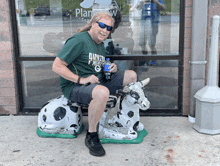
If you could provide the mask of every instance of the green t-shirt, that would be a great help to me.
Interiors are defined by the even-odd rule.
[[[59,51],[58,57],[65,61],[68,65],[68,69],[72,71],[73,73],[85,78],[93,74],[97,76],[101,74],[103,75],[102,69],[103,67],[102,66],[105,61],[105,56],[106,56],[104,44],[103,43],[99,44],[96,44],[92,39],[88,32],[86,32],[88,31],[76,34],[70,38],[69,38],[60,52]],[[71,81],[67,80],[62,77],[59,78],[60,86],[65,97],[69,99],[70,99],[70,95],[72,90],[75,85],[75,83]]]

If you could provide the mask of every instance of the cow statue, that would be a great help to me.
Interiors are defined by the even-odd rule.
[[[147,110],[150,106],[150,103],[146,97],[143,91],[144,86],[148,84],[150,80],[149,78],[139,82],[132,83],[126,86],[121,90],[118,91],[119,96],[117,100],[116,106],[114,108],[106,109],[99,123],[99,137],[102,138],[112,139],[119,140],[130,140],[134,139],[138,137],[137,131],[140,131],[144,129],[144,126],[140,121],[139,109],[143,110]]]
[[[112,139],[119,140],[125,140],[123,139],[131,140],[137,138],[137,131],[140,131],[144,129],[144,125],[140,122],[139,109],[146,110],[149,108],[150,104],[143,91],[144,86],[151,80],[148,78],[139,82],[129,84],[122,89],[118,91],[117,96],[110,96],[106,106],[106,109],[99,123],[99,137],[102,138]],[[41,109],[38,115],[38,125],[37,134],[42,137],[53,137],[70,138],[74,138],[82,132],[83,128],[82,117],[83,119],[81,108],[85,108],[89,105],[81,105],[78,103],[72,103],[62,95],[58,97],[47,102]]]
[[[82,114],[81,107],[75,103],[71,103],[68,99],[63,96],[65,95],[62,95],[58,97],[49,101],[45,104],[42,107],[38,115],[38,127],[37,134],[42,137],[55,137],[51,135],[54,134],[58,134],[63,135],[63,138],[66,137],[68,138],[68,135],[70,135],[70,138],[75,137],[82,132],[83,128],[82,118],[83,118]],[[42,134],[42,132],[44,133],[46,134]]]

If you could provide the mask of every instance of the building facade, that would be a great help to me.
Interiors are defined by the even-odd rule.
[[[120,70],[127,69],[132,69],[137,72],[139,80],[149,77],[151,78],[151,84],[145,90],[152,106],[147,112],[141,112],[145,115],[186,115],[195,116],[194,95],[197,91],[206,85],[207,74],[212,22],[212,17],[220,13],[220,0],[170,0],[165,2],[166,10],[161,12],[161,16],[157,41],[157,54],[150,53],[147,55],[142,53],[139,44],[141,24],[140,12],[135,7],[137,1],[112,1],[112,6],[119,9],[123,15],[121,19],[122,21],[109,40],[114,42],[115,48],[117,43],[119,44],[123,53],[119,55],[110,54],[109,57],[117,63]],[[2,0],[0,3],[0,91],[0,114],[23,114],[27,112],[34,113],[38,112],[42,105],[47,101],[61,94],[58,81],[58,76],[51,71],[52,62],[58,52],[62,46],[61,44],[72,35],[91,18],[92,11],[101,10],[93,6],[87,7],[72,0],[76,8],[70,6],[67,12],[63,8],[67,6],[64,0],[57,1],[53,0],[48,0],[41,4],[34,4],[34,0],[32,4],[22,0]],[[155,60],[159,63],[155,66],[141,65],[140,61],[153,61]],[[50,15],[44,14],[35,14],[41,8],[50,9]]]

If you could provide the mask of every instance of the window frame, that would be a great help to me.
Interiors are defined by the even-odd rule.
[[[143,116],[152,116],[156,115],[163,116],[178,116],[182,115],[182,107],[183,86],[182,88],[183,80],[183,67],[184,45],[184,41],[185,19],[185,2],[184,0],[180,0],[180,9],[179,32],[179,54],[170,55],[168,54],[148,56],[142,55],[130,55],[130,54],[126,56],[124,54],[123,56],[117,55],[107,56],[110,57],[112,61],[113,60],[178,60],[178,108],[176,109],[165,109],[161,108],[153,109],[148,109],[148,111],[140,111],[140,115]],[[18,89],[18,96],[20,105],[19,106],[19,113],[22,114],[35,114],[39,112],[41,108],[36,108],[24,107],[23,91],[22,76],[22,72],[21,63],[25,61],[52,61],[57,57],[55,56],[21,56],[20,53],[18,31],[18,27],[16,19],[16,13],[15,0],[9,0],[11,16],[12,31],[13,39],[14,50],[16,69],[16,77]],[[87,111],[85,109],[82,114],[87,115]]]

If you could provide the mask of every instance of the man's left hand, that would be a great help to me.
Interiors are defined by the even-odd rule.
[[[115,73],[117,70],[117,65],[114,63],[113,62],[110,66],[110,71],[111,73]]]

